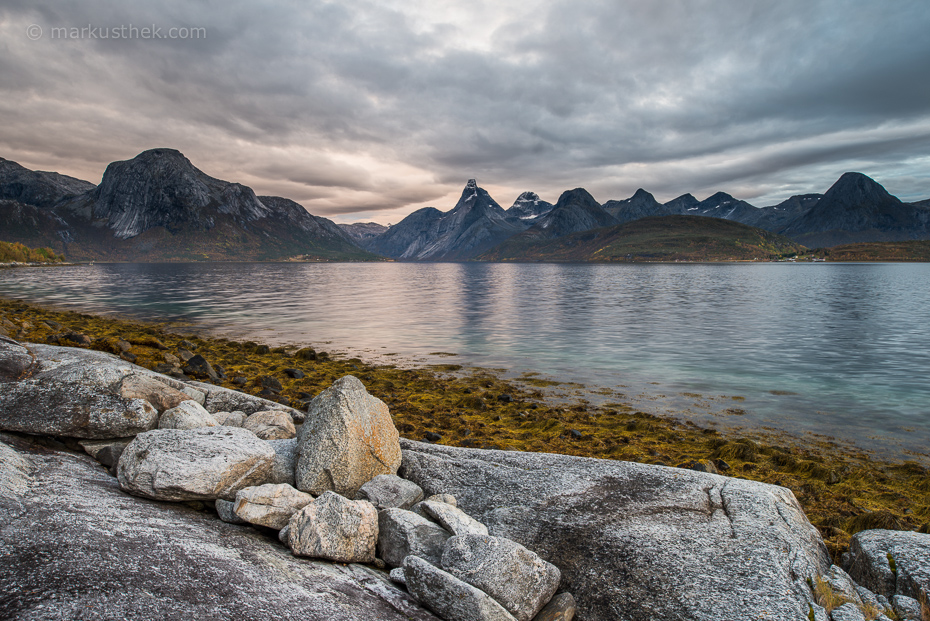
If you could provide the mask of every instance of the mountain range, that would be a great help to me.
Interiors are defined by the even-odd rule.
[[[250,187],[209,177],[175,149],[151,149],[130,160],[110,163],[99,185],[52,172],[33,171],[0,157],[0,240],[49,247],[73,260],[163,261],[170,260],[370,260],[382,257],[409,261],[538,260],[553,241],[598,229],[615,229],[644,218],[694,216],[734,222],[784,236],[807,247],[827,247],[853,243],[930,239],[930,199],[912,203],[902,202],[865,174],[846,172],[824,194],[795,195],[777,205],[760,208],[720,191],[701,201],[687,193],[663,204],[642,188],[629,198],[598,203],[583,187],[564,192],[553,206],[533,192],[523,192],[506,211],[473,179],[468,180],[456,205],[449,212],[425,206],[391,227],[371,222],[338,225],[327,219],[309,214],[300,204],[283,197],[257,196]],[[676,236],[682,226],[697,227],[696,220],[675,220]]]

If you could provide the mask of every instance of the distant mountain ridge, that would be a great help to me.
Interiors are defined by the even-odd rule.
[[[51,173],[37,173],[5,164],[0,170],[0,196],[17,196],[17,200],[0,201],[0,235],[6,240],[51,247],[72,259],[121,260],[273,260],[300,257],[315,259],[370,259],[375,257],[356,246],[344,232],[331,221],[311,215],[297,203],[280,197],[257,197],[250,187],[213,178],[193,166],[180,152],[172,149],[151,149],[129,160],[109,164],[99,186]]]

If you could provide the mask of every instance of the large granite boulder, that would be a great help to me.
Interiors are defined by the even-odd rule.
[[[846,564],[846,569],[854,580],[868,589],[889,599],[896,595],[903,595],[915,599],[919,597],[922,589],[930,595],[930,534],[902,531],[880,530],[869,530],[859,532],[852,537]]]
[[[531,621],[558,589],[561,577],[559,569],[517,543],[505,538],[482,535],[464,535],[452,537],[445,543],[441,563],[441,568],[459,579],[489,594],[519,621]]]
[[[298,619],[302,621],[437,621],[436,617],[418,605],[412,597],[389,581],[386,574],[363,565],[343,565],[293,557],[285,547],[257,530],[224,523],[211,514],[180,505],[155,502],[124,494],[115,480],[86,455],[53,450],[32,444],[29,437],[0,436],[0,619],[198,619],[206,621],[267,621],[271,619]]]
[[[370,563],[374,561],[378,536],[378,516],[375,507],[366,501],[352,501],[332,492],[326,492],[293,515],[288,524],[288,544],[295,555],[344,562]]]
[[[447,621],[515,621],[514,617],[489,595],[416,556],[408,556],[404,562],[404,578],[409,592],[422,604]]]
[[[0,346],[0,430],[91,439],[102,439],[130,436],[154,428],[158,420],[158,412],[152,404],[139,398],[126,398],[121,395],[121,386],[125,378],[140,372],[149,373],[110,354],[83,349],[20,343],[2,338]],[[33,362],[24,369],[27,354]]]
[[[377,543],[378,556],[390,567],[400,567],[407,556],[414,555],[438,566],[442,556],[444,543],[451,537],[450,533],[440,526],[413,512],[398,508],[389,508],[378,512],[379,535]]]
[[[295,474],[297,488],[315,495],[331,490],[352,499],[364,484],[379,474],[395,474],[402,460],[397,432],[387,407],[382,401],[370,395],[360,380],[352,376],[345,376],[315,397],[308,408],[307,418],[298,435],[298,456]]]
[[[806,621],[812,595],[806,579],[824,574],[831,565],[826,548],[789,489],[689,470],[559,455],[466,449],[403,440],[404,458],[400,475],[420,485],[427,494],[452,493],[466,513],[481,518],[493,535],[512,539],[562,570],[562,588],[575,595],[579,619],[626,619],[630,621],[742,621],[749,618],[776,621]]]
[[[263,484],[263,485],[244,488],[237,492],[234,507],[234,511],[238,517],[250,523],[268,527],[277,530],[284,528],[295,513],[313,501],[313,497],[286,484]]]
[[[160,429],[140,434],[124,449],[118,463],[117,476],[121,487],[130,494],[168,501],[234,499],[238,489],[267,483],[274,467],[275,453],[270,445],[247,430],[233,427],[216,426],[188,430]]]

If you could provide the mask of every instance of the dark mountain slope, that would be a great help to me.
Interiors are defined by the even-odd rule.
[[[4,199],[44,208],[52,207],[63,199],[78,195],[94,189],[94,184],[54,172],[34,171],[27,169],[15,162],[0,158],[0,200]]]
[[[776,205],[767,207],[759,208],[756,212],[741,220],[742,223],[772,231],[778,231],[782,229],[793,220],[799,217],[811,209],[823,195],[817,194],[807,194],[805,195],[795,195]]]
[[[515,217],[524,220],[534,220],[546,214],[552,210],[554,206],[550,203],[541,200],[539,196],[533,192],[524,192],[519,196],[511,207],[506,212],[508,216]]]
[[[668,215],[664,205],[658,202],[652,194],[640,188],[630,198],[623,200],[611,200],[604,203],[603,207],[606,212],[616,219],[618,223],[625,223],[645,217],[661,215]]]
[[[368,243],[375,238],[385,233],[389,227],[375,222],[358,222],[349,224],[337,224],[358,246],[365,248]]]
[[[880,241],[899,241],[930,238],[930,209],[919,205],[903,203],[886,191],[884,187],[862,173],[849,172],[842,175],[839,179],[810,210],[789,223],[779,232],[810,247],[827,247],[850,243]]]
[[[553,240],[541,240],[534,245],[526,247],[521,255],[501,256],[497,249],[480,256],[478,260],[553,261],[719,261],[769,259],[802,251],[803,247],[786,238],[770,232],[731,221],[708,217],[674,215],[644,218],[620,225],[576,233]]]

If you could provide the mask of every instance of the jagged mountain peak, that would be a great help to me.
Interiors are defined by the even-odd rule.
[[[546,214],[553,208],[552,204],[541,200],[538,194],[530,191],[526,191],[519,195],[511,207],[505,212],[510,216],[516,217],[522,220],[532,220]]]

